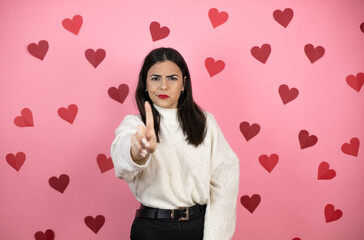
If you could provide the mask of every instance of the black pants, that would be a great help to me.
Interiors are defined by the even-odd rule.
[[[141,218],[142,217],[135,218],[132,224],[130,236],[131,240],[203,240],[204,220],[204,213],[199,213],[195,215],[190,220],[186,221],[182,221],[165,219],[161,219]]]

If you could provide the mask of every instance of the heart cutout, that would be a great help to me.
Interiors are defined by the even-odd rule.
[[[49,179],[49,185],[54,189],[62,193],[63,193],[69,184],[70,180],[69,176],[65,174],[63,174],[58,178],[54,176]]]
[[[150,27],[149,27],[153,42],[159,40],[166,38],[170,33],[170,31],[168,27],[161,27],[159,22],[153,21],[150,25]]]
[[[24,163],[26,159],[26,156],[24,152],[19,152],[15,155],[11,153],[10,153],[6,155],[6,159],[7,163],[17,171],[19,171]]]
[[[350,143],[344,143],[341,148],[341,149],[343,153],[357,157],[358,155],[358,154],[360,143],[359,139],[355,137],[350,140]]]
[[[101,228],[104,225],[105,221],[105,217],[101,215],[99,215],[95,217],[97,218],[93,218],[92,216],[86,216],[84,220],[86,225],[95,233],[97,233]]]
[[[49,229],[47,229],[45,233],[44,233],[40,231],[36,232],[35,235],[34,234],[36,240],[54,240],[55,235],[53,230]]]
[[[328,180],[333,179],[336,175],[336,174],[335,170],[331,169],[329,169],[329,164],[326,162],[321,162],[318,168],[318,179],[321,180]]]
[[[364,73],[361,73],[361,72],[357,74],[356,77],[353,75],[351,75],[347,76],[346,81],[349,86],[358,92],[360,92],[361,89],[364,83]]]
[[[217,74],[221,72],[225,67],[225,63],[221,60],[219,60],[215,61],[214,58],[208,57],[205,61],[205,66],[210,76],[211,77],[212,77]]]
[[[72,20],[68,18],[64,19],[62,22],[63,27],[67,30],[75,34],[76,35],[78,34],[83,22],[83,20],[82,16],[78,15],[74,15]]]
[[[335,210],[335,209],[334,205],[330,204],[327,204],[324,211],[325,215],[325,219],[327,223],[330,222],[335,221],[341,218],[343,214],[341,210],[339,209]]]
[[[121,103],[122,104],[125,100],[128,95],[129,91],[129,89],[128,85],[124,84],[120,84],[118,88],[114,87],[109,88],[108,91],[108,95],[114,100]]]
[[[70,124],[74,124],[72,123],[74,122],[76,115],[77,117],[78,109],[77,105],[73,104],[72,104],[68,106],[67,109],[63,107],[59,108],[58,111],[58,115],[64,120],[70,123]]]
[[[227,12],[224,11],[220,12],[215,8],[211,8],[208,13],[209,18],[212,24],[213,28],[215,28],[221,25],[227,21],[229,16]]]
[[[364,33],[364,21],[362,24],[361,22],[360,28],[363,33]]]
[[[289,89],[289,87],[287,85],[283,84],[284,85],[280,85],[279,90],[279,94],[283,103],[283,104],[287,104],[289,102],[293,100],[297,97],[299,93],[298,89],[294,88]]]
[[[14,120],[14,124],[19,127],[32,127],[34,126],[33,119],[32,111],[28,108],[23,108],[21,112],[21,116],[17,116]]]
[[[97,157],[97,163],[101,171],[101,173],[103,173],[109,170],[114,168],[114,167],[111,157],[107,158],[106,155],[102,154],[99,154]]]
[[[315,135],[310,135],[309,137],[309,134],[307,130],[301,130],[299,133],[299,140],[301,149],[307,148],[313,146],[317,143],[318,139]]]
[[[261,47],[255,46],[252,49],[251,47],[251,52],[252,56],[264,64],[265,64],[267,60],[270,55],[271,51],[271,46],[268,44],[263,44]]]
[[[257,207],[260,203],[261,202],[261,198],[259,194],[255,194],[250,197],[247,195],[242,196],[240,200],[241,204],[250,212],[253,213]]]
[[[240,130],[243,135],[247,141],[248,141],[258,134],[260,131],[260,125],[254,123],[250,126],[251,125],[247,122],[245,121],[240,123]]]
[[[293,17],[293,10],[290,8],[286,8],[283,12],[280,10],[276,10],[273,12],[273,16],[276,21],[285,28],[286,28],[292,19]]]
[[[279,156],[276,154],[271,154],[268,158],[268,156],[264,154],[259,157],[259,161],[262,166],[270,173],[274,168],[277,164],[279,160]]]
[[[47,41],[46,40],[42,40],[37,43],[39,44],[33,43],[29,44],[27,47],[29,53],[33,56],[41,60],[43,60],[49,48],[49,45]]]
[[[319,59],[324,55],[325,49],[321,46],[317,46],[315,49],[314,46],[311,44],[306,44],[304,50],[306,55],[310,61],[312,63],[316,62]]]
[[[92,49],[87,49],[85,52],[85,56],[88,61],[95,67],[93,68],[97,68],[97,67],[104,59],[106,55],[106,51],[103,49],[98,49],[95,51]]]

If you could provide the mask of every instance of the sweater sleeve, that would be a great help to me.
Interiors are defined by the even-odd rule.
[[[235,231],[236,215],[236,206],[239,187],[239,160],[237,156],[233,151],[224,137],[214,117],[210,114],[208,114],[208,123],[210,126],[212,146],[211,153],[211,168],[210,191],[210,196],[208,201],[205,215],[204,240],[231,240],[232,237]]]
[[[150,160],[150,156],[145,162],[140,165],[134,162],[132,158],[130,153],[131,145],[131,138],[137,131],[138,125],[145,125],[138,116],[130,115],[126,115],[119,127],[115,131],[115,138],[111,145],[111,156],[114,166],[115,173],[116,177],[124,180],[127,182],[131,182],[148,164]]]

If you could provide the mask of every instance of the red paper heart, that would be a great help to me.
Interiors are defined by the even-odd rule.
[[[212,24],[213,28],[215,28],[220,25],[221,25],[227,21],[229,16],[228,17],[228,13],[224,11],[220,12],[215,8],[211,8],[208,13],[209,18]]]
[[[97,49],[96,52],[92,49],[87,49],[85,52],[85,56],[88,61],[95,67],[93,68],[97,68],[97,67],[104,59],[106,55],[106,51],[103,49]]]
[[[241,203],[246,209],[252,213],[254,212],[257,207],[260,203],[261,202],[261,198],[259,194],[255,194],[250,197],[247,195],[242,196],[240,200]]]
[[[114,87],[109,88],[108,91],[108,95],[114,100],[121,103],[122,104],[128,95],[129,91],[129,89],[128,85],[124,84],[120,84],[118,88]]]
[[[364,21],[362,24],[361,22],[360,28],[363,33],[364,33]]]
[[[113,168],[114,167],[111,157],[107,158],[106,155],[102,154],[99,154],[97,157],[97,162],[99,167],[101,171],[101,173],[103,173]]]
[[[344,143],[341,148],[342,152],[349,155],[356,156],[357,158],[358,154],[360,142],[359,139],[355,137],[350,140],[350,144],[348,143]]]
[[[329,180],[335,177],[336,175],[336,174],[335,170],[329,169],[329,164],[326,162],[321,162],[318,169],[318,179],[321,180]]]
[[[335,221],[341,218],[343,214],[341,210],[339,209],[335,210],[334,206],[331,204],[327,204],[325,208],[325,218],[327,223],[330,222]]]
[[[53,240],[55,235],[53,230],[49,229],[48,228],[44,234],[43,232],[39,231],[34,235],[36,240]]]
[[[7,163],[17,171],[19,171],[22,166],[24,163],[26,159],[26,156],[24,152],[19,152],[15,155],[11,153],[10,153],[6,155],[6,159]]]
[[[255,47],[251,48],[251,52],[252,56],[264,64],[265,64],[267,60],[270,55],[271,51],[271,46],[268,44],[263,44],[261,48],[257,47],[259,46],[253,46]]]
[[[150,31],[152,38],[153,42],[167,37],[169,35],[170,31],[168,27],[161,27],[159,22],[153,21],[150,25]]]
[[[315,135],[311,135],[310,137],[308,131],[304,130],[301,130],[299,133],[299,140],[301,149],[307,148],[313,146],[317,143],[318,139]]]
[[[28,108],[23,108],[21,112],[21,116],[17,116],[14,120],[15,125],[19,127],[32,127],[34,126],[33,119],[32,111]]]
[[[259,156],[259,161],[262,166],[270,173],[274,168],[277,164],[279,160],[279,156],[276,154],[271,154],[269,158],[266,154]]]
[[[61,118],[70,123],[73,124],[73,123],[78,111],[78,109],[77,105],[73,104],[70,105],[66,108],[62,107],[58,109],[58,114]]]
[[[49,45],[47,41],[46,40],[42,40],[38,42],[38,46],[36,43],[33,43],[29,44],[27,48],[29,53],[35,57],[41,60],[43,60],[49,48]]]
[[[225,63],[221,60],[215,61],[214,58],[208,57],[205,61],[205,66],[210,76],[211,77],[212,77],[217,74],[221,72],[224,68],[225,67]]]
[[[273,16],[276,21],[281,25],[286,28],[290,22],[293,17],[293,10],[290,8],[286,8],[283,12],[280,10],[276,10],[273,12]]]
[[[68,18],[64,19],[62,22],[63,27],[67,30],[77,35],[78,34],[83,22],[83,20],[82,16],[78,15],[75,15],[72,20]]]
[[[293,240],[302,240],[300,238],[296,237],[296,238],[291,239]]]
[[[88,216],[84,218],[85,223],[93,232],[97,233],[101,228],[104,225],[105,221],[105,217],[101,215],[99,215],[95,217],[97,218],[93,218],[92,216]]]
[[[358,92],[360,91],[364,83],[364,73],[361,73],[361,72],[357,74],[356,77],[353,75],[351,75],[347,76],[346,81],[349,86]]]
[[[316,62],[319,59],[324,55],[325,49],[321,46],[317,46],[315,49],[314,46],[311,44],[306,44],[304,50],[306,55],[310,61],[312,63]]]
[[[247,122],[245,121],[240,123],[240,130],[243,135],[247,141],[248,141],[258,134],[260,130],[260,125],[259,125],[255,123],[250,126],[251,125]]]
[[[64,192],[68,185],[70,181],[69,175],[63,174],[58,178],[54,176],[49,179],[49,185],[54,189],[62,193]]]
[[[279,94],[284,104],[286,104],[291,101],[298,97],[299,92],[298,89],[294,88],[289,89],[289,87],[287,85],[283,84],[284,85],[280,85],[279,90]]]

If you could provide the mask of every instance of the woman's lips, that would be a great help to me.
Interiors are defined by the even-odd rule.
[[[159,98],[164,99],[169,98],[169,96],[167,95],[158,95]]]

